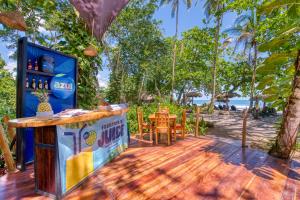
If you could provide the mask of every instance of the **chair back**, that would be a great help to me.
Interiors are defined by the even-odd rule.
[[[165,112],[158,112],[156,113],[155,114],[155,127],[158,128],[169,128],[170,124],[169,126],[169,114]]]
[[[169,108],[166,106],[159,106],[159,108],[158,112],[162,112],[169,113]]]
[[[137,109],[137,115],[138,125],[138,129],[139,133],[142,133],[143,117],[143,112],[141,108],[139,106]]]

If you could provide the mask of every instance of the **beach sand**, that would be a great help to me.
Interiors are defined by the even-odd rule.
[[[267,152],[271,146],[274,142],[277,135],[277,130],[280,125],[281,114],[280,113],[276,116],[272,116],[256,119],[254,119],[250,114],[247,123],[247,146],[265,151]],[[219,138],[224,138],[229,139],[241,144],[242,136],[242,128],[243,120],[241,111],[234,112],[230,112],[230,115],[225,115],[219,114],[219,111],[215,111],[214,115],[202,114],[202,115],[206,121],[213,122],[214,126],[213,128],[209,128],[206,135],[210,137]],[[300,152],[298,151],[293,153],[293,158],[300,160]]]

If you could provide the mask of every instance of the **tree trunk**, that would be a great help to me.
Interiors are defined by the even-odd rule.
[[[171,102],[173,99],[174,88],[175,76],[176,59],[177,43],[178,34],[179,18],[179,2],[177,3],[176,14],[176,29],[174,39],[173,57],[172,70],[172,87],[170,97]]]
[[[161,94],[160,90],[157,85],[157,80],[155,78],[155,89],[157,92],[158,97],[161,98]]]
[[[143,73],[142,78],[142,82],[139,89],[138,96],[138,104],[142,103],[141,102],[141,97],[144,85],[144,83],[145,77]]]
[[[288,100],[288,102],[284,110],[283,119],[275,144],[272,147],[270,151],[271,154],[281,158],[288,159],[290,156],[296,143],[297,135],[299,130],[300,120],[300,50],[298,50],[297,58],[295,64],[295,73],[292,85],[292,92]]]
[[[183,86],[181,90],[179,92],[177,99],[177,104],[180,104],[180,101],[183,94],[185,90],[185,86]]]
[[[213,69],[213,87],[212,92],[211,101],[209,109],[210,114],[211,113],[213,113],[214,109],[215,98],[216,90],[216,85],[217,67],[218,54],[219,42],[219,35],[221,23],[221,18],[219,15],[217,18],[217,22],[215,35],[214,37],[215,43],[214,52]]]
[[[256,14],[256,10],[254,9],[253,8],[252,13],[254,18],[253,37],[254,37],[253,42],[254,53],[253,64],[253,71],[251,84],[250,101],[249,109],[251,113],[253,106],[253,100],[255,93],[255,88],[256,74],[257,60],[257,56],[258,50],[257,50],[256,33],[256,27],[257,23]]]

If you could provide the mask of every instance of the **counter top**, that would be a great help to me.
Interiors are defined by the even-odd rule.
[[[11,120],[8,122],[8,126],[16,128],[40,127],[47,126],[52,126],[68,124],[82,122],[96,120],[113,116],[120,115],[124,114],[124,113],[128,112],[128,108],[123,108],[118,110],[110,111],[93,111],[75,116],[69,117],[58,117],[44,118],[36,117],[20,118]]]

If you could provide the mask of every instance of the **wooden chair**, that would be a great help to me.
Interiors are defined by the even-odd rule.
[[[143,139],[145,135],[149,134],[150,141],[152,142],[152,138],[151,125],[145,122],[144,123],[143,112],[141,108],[137,108],[137,112],[138,126],[138,133],[140,137],[140,139]],[[143,132],[146,130],[148,130],[148,132]]]
[[[159,106],[158,112],[164,112],[169,113],[169,108],[166,106]]]
[[[167,134],[167,145],[170,145],[171,141],[171,131],[169,121],[169,114],[165,112],[159,112],[155,113],[155,136],[156,144],[158,144],[158,134]]]
[[[175,140],[176,142],[176,137],[177,131],[180,131],[182,139],[184,139],[186,130],[186,111],[187,110],[183,109],[182,114],[181,122],[180,124],[176,124],[175,127],[175,131],[174,129],[175,133],[174,134]]]

